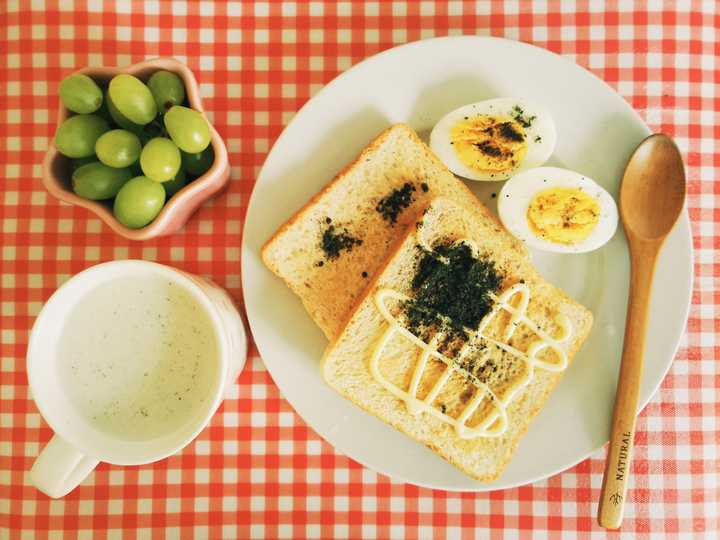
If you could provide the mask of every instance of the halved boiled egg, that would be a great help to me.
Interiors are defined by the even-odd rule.
[[[503,186],[498,199],[498,213],[503,224],[509,232],[530,246],[541,250],[568,253],[579,253],[591,251],[600,247],[612,238],[617,228],[618,220],[617,207],[611,195],[593,180],[574,171],[555,167],[538,167],[517,174]]]
[[[510,98],[497,98],[463,106],[445,115],[432,130],[430,137],[430,147],[452,172],[468,179],[484,181],[503,181],[522,170],[542,165],[552,155],[556,142],[556,129],[551,116],[545,109],[529,102]]]

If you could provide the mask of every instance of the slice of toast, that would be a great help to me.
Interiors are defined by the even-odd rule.
[[[386,256],[391,245],[402,233],[417,213],[434,197],[442,196],[464,205],[476,205],[478,201],[468,188],[441,163],[410,127],[400,123],[387,129],[368,145],[361,154],[280,228],[262,249],[263,262],[299,296],[308,312],[328,338],[335,337],[348,313]],[[500,223],[489,211],[482,207],[485,220],[494,233],[502,230]],[[525,255],[526,251],[523,243],[506,235],[505,243],[508,248]]]
[[[323,375],[327,383],[354,403],[427,446],[477,480],[490,481],[499,477],[532,419],[540,409],[562,374],[536,365],[528,383],[517,390],[504,409],[507,415],[507,427],[499,437],[481,436],[466,438],[444,418],[457,418],[481,391],[474,381],[483,381],[499,401],[508,397],[513,385],[529,374],[529,361],[484,341],[463,358],[451,346],[434,344],[431,350],[442,349],[447,363],[432,357],[424,364],[414,396],[419,399],[428,399],[434,385],[450,364],[464,368],[454,371],[429,405],[435,412],[427,409],[413,415],[405,397],[388,389],[388,384],[408,394],[415,369],[424,350],[399,331],[386,340],[390,317],[409,328],[402,312],[418,293],[414,280],[430,247],[469,239],[476,247],[476,260],[490,261],[501,280],[498,291],[519,287],[528,292],[527,318],[556,342],[569,363],[587,336],[592,324],[592,313],[542,278],[534,268],[525,253],[517,250],[514,240],[507,232],[497,230],[496,223],[479,203],[465,207],[447,199],[437,198],[416,216],[417,222],[409,226],[358,301],[342,331],[329,345],[323,357]],[[495,316],[484,315],[489,322],[482,334],[530,355],[530,345],[541,336],[520,321],[511,338],[502,335],[512,322],[510,310],[500,309]],[[470,428],[476,428],[498,411],[488,394],[465,424]],[[537,357],[555,367],[561,356],[546,351]],[[424,337],[411,328],[412,335],[421,337],[423,343],[433,342],[428,332]],[[379,300],[378,291],[394,291],[390,299]],[[521,301],[514,297],[506,301],[514,309],[520,309]],[[570,331],[563,342],[562,330],[569,321]],[[387,307],[387,314],[382,314],[378,301]],[[377,368],[383,381],[371,371]]]

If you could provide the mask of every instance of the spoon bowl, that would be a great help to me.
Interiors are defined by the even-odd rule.
[[[664,134],[653,134],[645,139],[634,152],[626,167],[620,190],[620,215],[629,238],[654,240],[664,237],[669,233],[677,220],[684,206],[686,183],[684,169],[681,155],[673,140]]]

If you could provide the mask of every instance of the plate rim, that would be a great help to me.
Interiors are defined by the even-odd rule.
[[[501,42],[506,46],[526,48],[557,58],[598,82],[622,100],[623,108],[634,117],[647,136],[653,133],[645,121],[626,99],[613,87],[593,72],[568,57],[526,42],[494,36],[469,35],[435,37],[404,43],[384,50],[363,59],[335,76],[305,102],[293,115],[268,151],[254,181],[253,188],[249,198],[243,225],[241,244],[241,283],[244,301],[247,298],[246,291],[253,285],[248,282],[247,272],[242,271],[246,258],[255,253],[246,243],[247,225],[252,208],[257,205],[256,188],[264,173],[275,149],[287,138],[290,128],[299,116],[319,98],[333,89],[344,77],[385,56],[396,54],[400,50],[432,46],[435,42]],[[570,469],[599,451],[609,442],[609,438],[599,446],[584,454],[574,462],[561,465],[528,480],[512,482],[500,487],[485,485],[481,483],[471,489],[440,487],[407,479],[401,474],[382,471],[368,464],[362,459],[356,457],[341,443],[332,443],[298,412],[296,408],[283,393],[264,357],[260,345],[254,338],[254,318],[251,314],[248,304],[244,302],[249,329],[259,356],[268,373],[284,399],[298,416],[322,439],[337,451],[371,471],[386,476],[392,480],[427,488],[462,493],[474,493],[498,491],[533,484]],[[694,238],[686,200],[683,212],[673,228],[686,225],[688,232],[687,241],[689,249],[687,264],[690,268],[688,283],[683,288],[689,291],[688,301],[681,311],[683,328],[672,352],[671,359],[664,368],[657,382],[649,390],[647,397],[638,403],[637,417],[655,396],[673,364],[683,338],[687,333],[687,325],[692,302],[692,295],[694,288]]]

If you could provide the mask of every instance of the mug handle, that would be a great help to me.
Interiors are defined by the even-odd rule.
[[[55,434],[39,455],[30,471],[30,480],[33,485],[51,498],[59,498],[65,496],[82,482],[97,465],[99,461],[81,453],[58,435]]]

